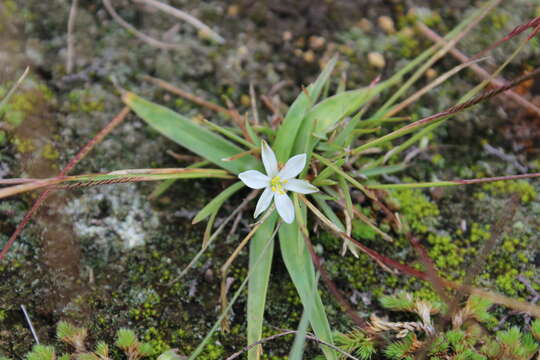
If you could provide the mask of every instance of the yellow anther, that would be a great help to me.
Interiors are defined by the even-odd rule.
[[[271,181],[270,184],[272,192],[277,193],[282,195],[286,193],[285,192],[283,189],[283,184],[284,184],[288,181],[286,180],[281,180],[279,176],[275,176]]]

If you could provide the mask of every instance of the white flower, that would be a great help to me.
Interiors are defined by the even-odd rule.
[[[265,189],[259,199],[255,210],[254,217],[258,216],[268,208],[274,198],[276,208],[283,221],[289,224],[294,221],[295,212],[293,204],[291,200],[286,194],[287,190],[303,194],[313,193],[318,191],[317,187],[304,180],[294,179],[297,175],[301,173],[306,164],[306,154],[301,154],[294,156],[288,160],[281,170],[278,169],[278,163],[275,154],[266,142],[262,141],[261,152],[263,165],[266,171],[266,175],[256,170],[251,170],[240,173],[239,177],[244,184],[253,189]]]

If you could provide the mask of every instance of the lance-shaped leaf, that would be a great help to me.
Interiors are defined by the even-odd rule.
[[[244,156],[232,161],[223,161],[244,151],[244,150],[215,133],[196,124],[189,119],[167,108],[144,99],[132,93],[125,93],[122,100],[136,113],[151,126],[162,134],[191,151],[199,155],[217,165],[233,173],[237,174],[244,171],[255,169],[261,169],[260,163],[256,158],[251,155]]]
[[[261,339],[264,316],[264,312],[274,248],[274,241],[267,242],[272,238],[272,234],[276,225],[277,215],[275,211],[261,226],[257,231],[251,241],[249,252],[249,270],[252,275],[248,283],[247,318],[247,339],[248,344],[253,344]],[[256,360],[260,359],[260,346],[257,346],[248,352],[248,360]]]
[[[278,160],[284,162],[290,157],[294,144],[294,139],[296,138],[305,116],[310,109],[317,100],[324,86],[328,80],[337,61],[337,57],[334,57],[326,66],[316,81],[298,96],[289,109],[286,116],[277,133],[273,147]]]
[[[311,304],[310,323],[317,337],[329,343],[333,343],[331,331],[323,304],[318,292],[314,287],[316,280],[314,267],[298,225],[296,221],[292,224],[284,224],[280,227],[279,234],[280,246],[284,262],[303,304]],[[335,352],[325,347],[322,349],[327,359],[332,360],[337,359]],[[303,218],[304,224],[306,219],[305,207],[302,206]]]
[[[230,186],[222,192],[211,201],[202,209],[198,213],[193,220],[192,223],[195,224],[205,219],[209,216],[217,212],[220,208],[224,201],[225,201],[244,186],[242,182],[237,182]]]

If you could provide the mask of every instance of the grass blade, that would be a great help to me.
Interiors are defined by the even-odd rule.
[[[239,190],[244,187],[243,183],[239,181],[229,187],[223,191],[211,201],[202,209],[197,213],[192,222],[193,225],[205,219],[209,216],[213,214],[218,212],[222,204],[235,193]]]
[[[238,289],[234,294],[227,306],[213,325],[211,329],[205,337],[189,357],[187,360],[195,360],[200,354],[204,349],[210,340],[212,336],[217,330],[238,298],[242,293],[249,280],[253,275],[252,271],[248,271],[247,277],[243,280]],[[267,241],[265,245],[268,246],[273,240],[274,236],[271,236]],[[260,257],[257,261],[260,261]]]
[[[360,190],[367,196],[371,199],[375,200],[375,195],[374,195],[365,187],[345,172],[339,167],[337,166],[329,160],[321,156],[314,153],[313,156],[318,160],[328,167],[332,168],[336,173],[342,176],[354,186]]]
[[[316,81],[312,84],[303,92],[298,96],[289,109],[286,116],[277,133],[273,148],[276,153],[278,161],[284,162],[290,157],[295,141],[290,141],[297,137],[305,117],[311,107],[318,98],[322,89],[328,80],[332,72],[337,61],[337,57],[334,57],[326,66]]]
[[[393,189],[416,188],[439,187],[443,187],[463,185],[467,185],[484,183],[522,179],[535,178],[540,177],[540,173],[529,173],[531,174],[526,174],[503,176],[498,177],[482,178],[472,179],[452,180],[448,181],[426,182],[413,183],[391,184],[381,184],[367,185],[365,186],[371,189]]]
[[[310,318],[311,325],[317,337],[329,343],[333,343],[331,330],[322,301],[317,291],[314,287],[316,280],[314,266],[307,250],[301,233],[297,223],[298,219],[292,224],[283,224],[279,231],[280,246],[284,262],[303,304],[313,303],[313,307]],[[322,348],[327,359],[332,360],[337,360],[335,352],[328,349]],[[306,218],[305,207],[303,207],[303,213],[304,223]]]
[[[277,215],[275,211],[261,226],[252,239],[250,244],[249,255],[249,270],[252,275],[252,277],[248,284],[247,317],[247,339],[248,344],[252,344],[260,340],[262,336],[262,329],[264,317],[264,312],[274,248],[274,240],[267,244],[269,238],[271,238],[277,221]],[[257,346],[248,352],[248,360],[259,360],[262,349],[262,346]]]
[[[136,113],[152,127],[167,137],[191,151],[219,166],[235,174],[248,170],[257,169],[262,170],[261,164],[256,158],[251,155],[244,156],[234,161],[223,161],[223,159],[230,158],[237,154],[241,153],[243,150],[239,147],[207,129],[201,127],[191,121],[187,118],[169,109],[146,100],[132,93],[126,93],[123,97],[123,101]]]

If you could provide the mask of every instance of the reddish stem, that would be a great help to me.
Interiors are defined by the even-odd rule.
[[[130,110],[128,107],[124,107],[120,113],[114,118],[83,147],[59,174],[60,177],[68,174],[98,143],[125,119]],[[3,259],[19,235],[53,190],[47,189],[41,194],[21,221],[0,253],[0,261]]]

